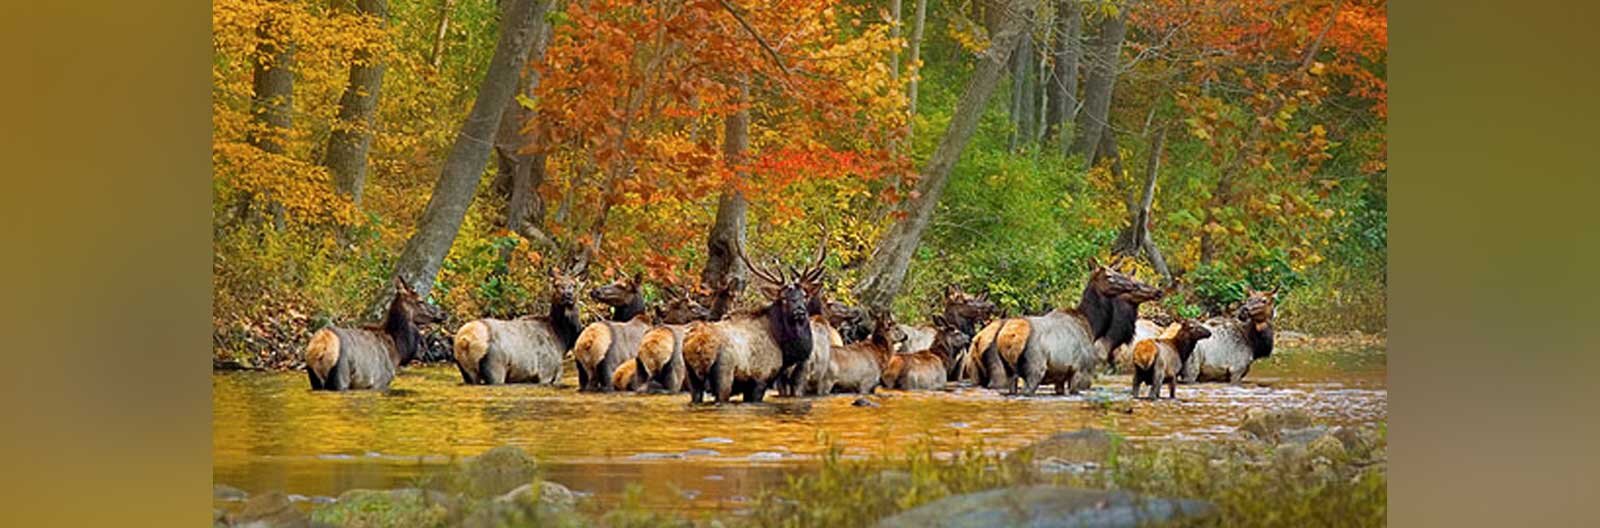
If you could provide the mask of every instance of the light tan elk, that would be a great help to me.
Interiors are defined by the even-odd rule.
[[[1096,265],[1076,308],[1054,310],[1044,315],[1003,320],[989,348],[995,351],[1004,370],[1005,385],[1013,395],[1017,393],[1017,381],[1023,381],[1022,394],[1033,395],[1041,384],[1054,384],[1057,394],[1076,393],[1091,386],[1095,369],[1104,362],[1109,362],[1112,350],[1132,339],[1138,304],[1160,298],[1162,291],[1108,267]]]
[[[905,335],[888,312],[878,312],[871,315],[874,322],[873,331],[866,341],[849,344],[832,351],[833,390],[837,392],[852,392],[860,394],[872,394],[883,382],[884,369],[889,366],[895,345],[905,341]]]
[[[971,338],[961,330],[960,325],[951,322],[942,315],[934,315],[933,321],[936,332],[932,342],[926,349],[906,354],[897,354],[891,357],[884,373],[884,387],[889,389],[912,390],[939,390],[945,388],[946,382],[955,380],[958,376],[954,357],[966,350],[970,343]]]
[[[353,328],[329,326],[314,333],[303,354],[311,388],[315,390],[341,391],[355,389],[369,389],[386,390],[400,367],[418,355],[423,343],[418,325],[441,322],[444,316],[438,308],[425,302],[402,281],[397,278],[394,282],[395,294],[388,306],[383,321],[377,325]]]
[[[553,267],[549,271],[551,281],[550,312],[544,317],[527,316],[512,320],[484,318],[467,323],[458,330],[454,342],[455,359],[466,384],[540,383],[553,385],[560,379],[563,358],[573,348],[579,333],[577,295],[582,283],[583,265],[581,261],[565,272]]]
[[[689,323],[711,319],[711,310],[702,304],[691,294],[680,293],[670,287],[663,290],[667,299],[664,306],[658,308],[656,318],[661,324],[647,331],[642,338],[638,354],[634,362],[619,367],[614,377],[613,386],[618,390],[631,390],[661,393],[676,393],[684,390],[686,374],[682,353],[682,342]]]
[[[780,270],[767,271],[751,263],[742,247],[736,247],[741,261],[759,281],[759,291],[770,302],[759,310],[734,315],[722,321],[692,323],[684,338],[683,355],[687,369],[692,402],[701,403],[706,392],[712,392],[718,403],[726,403],[735,391],[742,393],[744,402],[759,402],[781,374],[795,375],[795,367],[809,358],[813,350],[814,328],[807,311],[808,299],[820,291],[826,248],[825,233],[813,263],[806,270],[787,276]]]
[[[1149,399],[1159,399],[1160,390],[1163,383],[1168,386],[1169,398],[1175,399],[1175,390],[1179,372],[1191,356],[1197,344],[1211,335],[1210,331],[1198,321],[1186,319],[1173,323],[1157,337],[1138,340],[1132,345],[1131,362],[1133,369],[1131,394],[1138,398],[1141,384],[1150,384]]]
[[[652,319],[645,311],[639,275],[616,280],[591,292],[591,299],[614,307],[611,320],[591,323],[580,333],[572,352],[578,374],[580,391],[610,392],[614,387],[614,374],[617,368],[636,359],[643,336],[653,325]]]
[[[1233,317],[1218,317],[1206,321],[1206,327],[1212,332],[1212,337],[1200,342],[1180,376],[1180,382],[1198,382],[1224,381],[1238,384],[1248,372],[1253,362],[1271,356],[1274,344],[1274,333],[1271,321],[1275,313],[1276,289],[1269,291],[1252,291]]]

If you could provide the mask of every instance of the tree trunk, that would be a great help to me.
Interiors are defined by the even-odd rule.
[[[485,139],[493,137],[506,106],[517,86],[522,58],[526,56],[533,40],[533,30],[544,18],[549,0],[509,0],[501,14],[500,35],[487,72],[482,80],[473,107],[458,133],[434,190],[418,224],[417,230],[407,243],[396,266],[396,275],[423,297],[430,291],[442,261],[456,237],[490,154],[490,143]]]
[[[1103,17],[1100,26],[1100,33],[1096,39],[1093,56],[1089,62],[1089,74],[1085,83],[1083,108],[1076,117],[1075,125],[1076,133],[1070,151],[1080,153],[1086,162],[1092,165],[1096,149],[1102,142],[1102,135],[1108,127],[1108,119],[1114,86],[1120,65],[1120,52],[1126,32],[1126,9],[1121,9],[1116,17]]]
[[[905,215],[893,225],[878,243],[864,276],[854,292],[861,303],[870,309],[887,310],[902,286],[912,254],[929,222],[954,165],[975,131],[984,108],[1004,73],[1010,55],[1032,22],[1034,1],[1029,0],[1012,0],[988,49],[981,55],[957,105],[945,135],[922,169],[916,196],[903,204]]]
[[[1025,34],[1020,37],[1016,52],[1011,59],[1012,92],[1011,113],[1012,129],[1008,141],[1008,148],[1015,151],[1027,142],[1032,121],[1031,113],[1032,103],[1031,79],[1033,50],[1031,34]]]
[[[450,16],[453,8],[454,0],[441,0],[440,14],[438,23],[435,29],[435,36],[432,48],[430,53],[429,62],[435,70],[440,69],[444,48],[444,44],[450,22]]]
[[[1071,144],[1072,134],[1067,125],[1073,120],[1078,104],[1076,92],[1078,77],[1078,66],[1082,48],[1079,42],[1081,35],[1081,17],[1077,0],[1062,0],[1058,5],[1055,31],[1054,66],[1048,86],[1049,104],[1046,120],[1044,141],[1047,143],[1059,136],[1063,154],[1068,153],[1067,147]]]
[[[701,283],[708,288],[720,288],[728,277],[738,277],[741,281],[746,280],[746,270],[739,264],[737,248],[745,246],[747,200],[735,186],[731,185],[724,189],[719,199],[716,218],[707,239],[707,262],[702,272]],[[750,115],[746,106],[725,119],[724,140],[724,161],[729,167],[738,167],[749,145],[749,133]],[[749,87],[747,83],[742,86],[743,97],[741,101],[748,102]],[[734,179],[743,180],[743,171],[735,171]]]
[[[926,15],[927,0],[916,0],[915,19],[911,35],[908,70],[912,72],[912,77],[909,82],[908,109],[908,116],[915,116],[919,91],[921,51]]]
[[[891,19],[890,36],[892,40],[896,40],[900,38],[902,33],[902,8],[903,0],[890,0],[890,15]],[[900,76],[900,64],[901,46],[896,45],[892,48],[890,62],[890,69],[892,78],[898,80]]]
[[[523,62],[525,65],[520,86],[508,99],[496,136],[494,150],[498,168],[495,180],[496,191],[506,196],[505,226],[510,231],[532,242],[543,243],[551,242],[543,229],[544,205],[537,191],[545,179],[547,157],[541,144],[542,138],[534,111],[524,106],[517,100],[520,95],[532,100],[536,95],[540,80],[536,65],[542,63],[548,44],[551,28],[547,21],[542,19],[537,22],[533,44]]]
[[[1146,174],[1142,197],[1138,202],[1133,202],[1131,196],[1128,204],[1130,215],[1130,224],[1119,234],[1113,252],[1121,255],[1136,256],[1143,252],[1157,272],[1167,279],[1171,280],[1171,273],[1162,255],[1150,236],[1150,220],[1160,163],[1165,141],[1166,131],[1163,127],[1154,134],[1146,167]]]
[[[251,113],[256,125],[247,133],[246,142],[266,152],[281,155],[286,153],[287,136],[292,127],[293,77],[294,44],[290,40],[287,27],[270,10],[256,28],[258,41],[254,59]],[[277,230],[282,231],[286,225],[285,213],[281,203],[269,193],[266,197],[268,211]],[[251,196],[243,196],[241,200],[241,216],[256,220]],[[275,2],[270,9],[288,9],[285,4]]]
[[[334,129],[329,138],[323,162],[333,175],[336,191],[349,198],[359,207],[361,201],[368,156],[372,138],[372,122],[375,115],[385,68],[368,47],[364,46],[356,50],[346,89],[340,100],[340,108]],[[388,5],[386,0],[358,0],[356,4],[357,14],[376,17],[381,27],[386,26]]]

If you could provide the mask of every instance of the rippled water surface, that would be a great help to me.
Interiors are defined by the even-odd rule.
[[[1246,406],[1299,407],[1330,424],[1368,423],[1387,419],[1386,359],[1381,349],[1315,350],[1289,348],[1256,365],[1244,385],[1179,385],[1177,401],[1135,402],[1133,414],[1098,411],[1081,396],[1057,397],[1045,388],[1034,398],[1010,398],[984,389],[966,388],[930,393],[879,391],[878,407],[853,407],[854,395],[793,400],[769,395],[765,404],[689,407],[687,395],[577,394],[570,364],[564,386],[463,386],[453,365],[406,368],[388,392],[312,393],[303,372],[226,372],[213,375],[213,480],[252,492],[279,490],[310,501],[352,489],[412,486],[450,461],[505,444],[520,446],[541,460],[547,478],[606,503],[618,500],[629,482],[642,485],[646,505],[696,510],[737,508],[767,485],[781,483],[786,473],[806,470],[831,443],[848,456],[901,453],[926,441],[938,449],[954,449],[980,440],[990,449],[1009,450],[1057,432],[1091,426],[1113,429],[1131,438],[1203,438],[1228,434]],[[1128,389],[1128,376],[1101,376],[1087,398],[1123,397]]]

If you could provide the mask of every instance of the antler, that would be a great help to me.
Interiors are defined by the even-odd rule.
[[[812,264],[799,277],[801,282],[810,283],[814,283],[820,280],[824,269],[823,265],[827,255],[828,237],[827,225],[824,223],[819,226],[820,236],[818,250],[815,258]]]
[[[734,244],[736,252],[743,263],[751,272],[759,278],[774,284],[781,285],[785,284],[780,272],[780,276],[776,277],[770,272],[762,269],[751,262],[748,257],[741,243],[736,239]]]

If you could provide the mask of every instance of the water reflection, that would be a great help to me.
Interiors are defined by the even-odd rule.
[[[880,392],[881,407],[853,407],[854,395],[790,401],[772,396],[762,405],[690,406],[686,395],[662,396],[576,394],[573,379],[561,387],[463,387],[454,367],[432,366],[404,370],[389,393],[310,393],[303,373],[232,372],[213,375],[213,480],[250,491],[279,490],[309,498],[333,496],[347,489],[417,485],[453,460],[506,444],[519,446],[543,460],[547,478],[593,496],[596,503],[615,503],[630,483],[641,485],[646,506],[694,510],[739,508],[766,486],[782,482],[786,473],[806,470],[831,443],[849,457],[901,453],[923,442],[946,450],[982,441],[988,450],[1010,450],[1057,431],[1093,426],[1113,429],[1135,440],[1166,437],[1203,438],[1229,434],[1242,409],[1252,406],[1298,407],[1333,425],[1384,420],[1387,414],[1386,365],[1381,350],[1321,351],[1285,350],[1256,366],[1247,385],[1178,386],[1179,401],[1137,402],[1131,414],[1096,410],[1081,397],[1010,398],[984,389],[965,388],[933,393]],[[1128,392],[1127,378],[1103,376],[1088,399],[1120,397]]]

